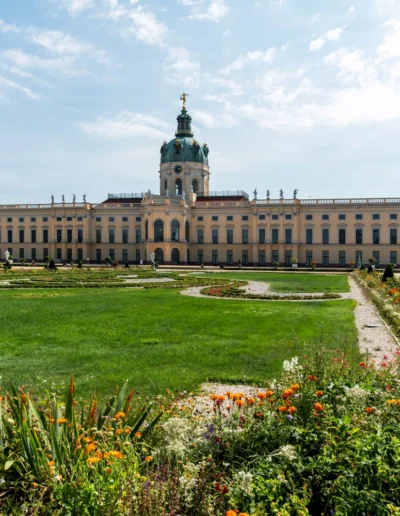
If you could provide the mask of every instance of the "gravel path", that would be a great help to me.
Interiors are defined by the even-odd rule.
[[[351,292],[351,298],[358,302],[355,311],[355,321],[359,336],[359,345],[361,352],[366,353],[379,365],[391,359],[393,355],[399,348],[397,342],[382,319],[380,317],[373,304],[368,298],[359,284],[350,276],[349,281]]]
[[[174,279],[168,278],[143,278],[141,279],[127,279],[123,282],[126,283],[131,283],[135,284],[144,283],[162,283],[175,281]]]

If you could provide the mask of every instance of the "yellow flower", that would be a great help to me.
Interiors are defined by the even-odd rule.
[[[151,462],[153,459],[153,457],[151,456],[146,456],[145,458],[145,462]]]
[[[124,418],[126,414],[124,412],[120,411],[121,412],[117,412],[115,416],[116,419],[118,420]]]
[[[96,445],[93,443],[91,443],[87,445],[85,449],[85,453],[86,455],[90,453],[96,449]]]
[[[58,418],[57,421],[58,424],[63,424],[68,423],[68,419],[64,418]]]

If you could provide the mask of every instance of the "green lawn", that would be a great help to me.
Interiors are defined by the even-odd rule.
[[[167,388],[174,390],[192,390],[208,379],[227,381],[259,382],[277,375],[284,359],[303,353],[310,353],[316,346],[333,350],[346,344],[349,349],[355,350],[356,332],[353,317],[353,302],[348,300],[320,302],[261,302],[191,298],[167,289],[148,290],[106,289],[30,290],[0,291],[1,354],[0,371],[3,387],[11,379],[17,384],[25,383],[30,390],[40,385],[39,377],[47,380],[46,386],[67,382],[69,373],[75,375],[80,392],[108,392],[128,378],[131,385],[148,394],[161,393]],[[323,280],[338,285],[342,278],[322,276]]]
[[[325,275],[314,273],[279,273],[225,272],[215,273],[199,274],[199,277],[221,278],[225,278],[248,281],[260,281],[269,283],[273,292],[290,292],[325,293],[323,292],[338,293],[349,292],[349,287],[347,275]]]

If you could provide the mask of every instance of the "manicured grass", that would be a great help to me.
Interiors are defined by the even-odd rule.
[[[11,378],[15,384],[27,383],[30,390],[40,388],[39,377],[48,381],[43,387],[50,388],[52,383],[67,382],[70,372],[75,376],[80,392],[107,393],[128,378],[131,385],[143,392],[151,394],[164,392],[167,387],[173,390],[193,390],[209,378],[224,381],[259,382],[279,374],[284,359],[297,355],[310,353],[317,347],[336,349],[346,344],[350,350],[355,350],[356,330],[354,325],[352,301],[303,302],[260,302],[195,298],[183,296],[175,291],[159,289],[139,291],[115,288],[90,290],[78,289],[17,290],[0,292],[1,355],[0,372],[4,387]]]
[[[199,277],[222,278],[249,281],[260,281],[269,283],[273,292],[293,292],[322,293],[326,292],[339,293],[349,292],[349,287],[347,275],[324,275],[316,273],[269,273],[235,272],[223,272],[219,273],[214,273],[200,274]]]

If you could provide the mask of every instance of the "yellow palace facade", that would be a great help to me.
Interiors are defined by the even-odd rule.
[[[256,191],[251,197],[243,191],[211,192],[210,188],[209,147],[198,143],[191,130],[191,118],[184,105],[177,119],[178,125],[175,137],[169,142],[164,142],[160,150],[159,193],[121,194],[109,194],[107,200],[97,205],[86,201],[54,203],[54,198],[47,204],[0,205],[0,247],[1,259],[7,249],[15,260],[42,261],[49,257],[59,261],[78,261],[102,264],[107,257],[120,263],[149,263],[152,252],[160,264],[196,264],[268,266],[276,262],[289,266],[297,260],[300,265],[310,266],[313,261],[324,267],[346,267],[350,262],[366,264],[371,257],[380,265],[398,262],[400,198],[306,199],[259,199]]]

